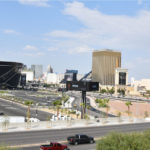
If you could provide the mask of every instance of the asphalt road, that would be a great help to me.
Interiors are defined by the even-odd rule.
[[[27,107],[24,107],[18,104],[8,101],[7,101],[0,99],[0,112],[2,112],[6,115],[11,116],[24,116],[25,118],[27,111]],[[50,116],[51,114],[47,112],[37,110],[37,116],[36,114],[36,110],[31,108],[31,117],[36,118],[37,118],[42,121],[43,121],[47,120],[47,116]]]
[[[44,106],[42,105],[48,106],[52,105],[52,102],[58,99],[60,99],[60,97],[56,95],[45,93],[43,93],[35,91],[19,90],[14,90],[16,91],[11,91],[12,94],[16,96],[14,97],[22,98],[23,101],[28,99],[31,100],[32,100],[36,103],[39,103],[37,104]]]
[[[80,145],[75,146],[73,145],[69,145],[67,146],[71,149],[69,150],[96,150],[96,144],[82,144]],[[18,150],[38,150],[39,148],[39,146],[33,146],[35,147],[29,147],[21,148]]]
[[[105,98],[109,98],[111,100],[117,100],[130,101],[134,102],[134,101],[138,102],[136,101],[141,102],[146,102],[150,103],[150,99],[144,98],[145,97],[141,98],[143,97],[138,97],[124,96],[118,96],[118,97],[108,94],[104,94],[96,93],[88,92],[87,95],[91,96],[91,95],[97,98],[103,98],[101,99]]]
[[[135,123],[137,124],[132,124],[116,125],[112,125],[96,127],[79,128],[61,129],[57,129],[37,131],[16,132],[4,133],[0,133],[0,143],[4,143],[7,145],[24,145],[29,144],[30,147],[30,144],[34,144],[49,143],[49,141],[66,141],[66,138],[69,136],[76,134],[86,134],[90,136],[96,137],[100,137],[105,135],[111,132],[117,132],[115,131],[125,132],[138,131],[142,131],[147,129],[150,128],[150,123]]]

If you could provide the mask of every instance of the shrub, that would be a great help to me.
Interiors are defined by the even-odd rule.
[[[97,142],[96,150],[150,150],[150,130],[148,130],[142,133],[112,133],[103,138]]]
[[[0,145],[0,150],[19,150],[16,148],[10,148],[4,145]]]

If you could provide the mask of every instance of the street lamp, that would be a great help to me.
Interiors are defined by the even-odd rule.
[[[38,114],[38,107],[39,103],[36,103],[36,117]]]

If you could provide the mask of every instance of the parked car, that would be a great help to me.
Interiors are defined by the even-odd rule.
[[[2,112],[0,112],[0,115],[4,115],[4,113]]]
[[[40,122],[40,120],[36,118],[31,118],[30,117],[29,122]]]
[[[67,145],[62,144],[58,143],[54,143],[52,142],[48,145],[41,145],[40,148],[42,150],[70,150],[67,146]]]
[[[86,135],[80,134],[76,134],[75,136],[71,136],[67,138],[69,144],[73,144],[76,145],[86,143],[91,143],[91,144],[95,142],[94,138]]]

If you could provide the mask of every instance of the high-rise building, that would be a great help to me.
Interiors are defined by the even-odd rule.
[[[41,65],[31,65],[31,70],[32,70],[34,74],[34,78],[36,79],[40,79],[42,77],[43,73],[43,66]]]
[[[121,66],[121,52],[119,52],[111,50],[105,49],[107,50],[95,51],[93,52],[92,63],[92,80],[95,81],[96,81],[103,85],[115,85],[115,70],[116,68],[120,68]]]
[[[53,69],[49,64],[47,68],[47,73],[53,73]]]

